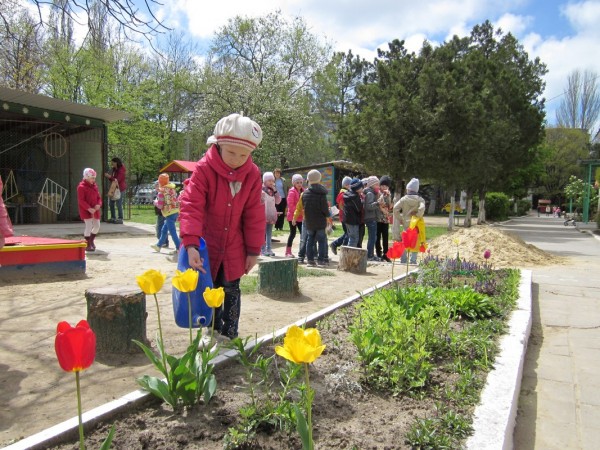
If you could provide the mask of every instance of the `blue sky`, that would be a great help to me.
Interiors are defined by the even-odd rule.
[[[167,26],[187,34],[202,48],[210,41],[215,31],[226,24],[228,19],[236,15],[256,17],[280,10],[288,17],[303,16],[312,32],[331,44],[335,50],[349,51],[371,61],[375,57],[377,48],[387,48],[387,43],[396,38],[404,39],[409,50],[418,51],[425,39],[435,44],[443,42],[454,35],[465,36],[469,34],[473,26],[488,20],[501,29],[516,36],[532,58],[539,57],[547,65],[549,72],[546,77],[547,122],[555,124],[555,109],[559,106],[568,75],[575,69],[592,70],[600,75],[600,0],[367,0],[223,0],[216,2],[193,0],[168,0],[156,13]]]
[[[561,0],[439,0],[310,0],[261,0],[253,2],[242,0],[208,3],[195,0],[176,0],[166,3],[160,14],[166,23],[180,30],[185,30],[201,44],[207,40],[234,15],[259,16],[280,9],[284,15],[292,17],[298,15],[304,18],[313,32],[332,44],[334,49],[344,51],[350,50],[371,61],[375,57],[377,48],[387,48],[387,43],[395,38],[404,39],[409,50],[418,51],[425,39],[433,43],[441,43],[454,35],[467,36],[474,25],[490,20],[495,26],[515,35],[532,58],[539,57],[547,66],[549,71],[546,77],[547,120],[549,124],[555,123],[555,110],[559,105],[568,75],[575,69],[592,70],[600,74],[600,0],[569,1]]]

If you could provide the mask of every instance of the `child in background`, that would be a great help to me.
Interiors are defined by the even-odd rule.
[[[84,237],[87,243],[85,251],[92,252],[96,249],[94,240],[100,228],[100,210],[102,202],[96,182],[96,173],[94,169],[90,168],[86,168],[83,172],[83,178],[77,188],[78,207],[80,218],[85,222]]]
[[[327,189],[320,183],[321,179],[321,174],[318,170],[312,169],[307,176],[309,186],[306,191],[302,194],[302,199],[304,210],[304,221],[303,226],[306,230],[306,253],[308,266],[315,266],[314,242],[316,241],[318,248],[317,264],[321,266],[327,266],[329,262],[328,255],[327,235],[326,233],[327,219],[330,214],[327,199]]]
[[[168,173],[161,173],[158,178],[159,188],[157,197],[154,201],[154,206],[160,209],[165,220],[157,244],[151,245],[151,248],[158,252],[160,252],[167,240],[169,233],[175,246],[175,252],[179,252],[180,242],[176,227],[177,219],[179,215],[180,207],[176,190],[174,184],[170,182]]]
[[[380,192],[378,202],[379,200],[380,210],[378,211],[377,228],[377,238],[375,246],[377,256],[384,261],[391,262],[387,256],[389,236],[389,229],[390,217],[393,211],[393,202],[392,195],[390,191],[391,179],[387,176],[382,176],[380,179]]]
[[[339,192],[336,198],[336,203],[338,208],[339,214],[339,219],[342,225],[343,230],[343,234],[335,240],[330,244],[330,248],[334,255],[337,255],[337,248],[343,245],[347,245],[348,241],[347,229],[345,224],[344,217],[344,202],[343,198],[344,194],[350,189],[350,185],[352,180],[350,177],[346,176],[342,179],[342,187]]]
[[[161,209],[154,205],[155,215],[157,216],[156,225],[156,236],[157,240],[160,239],[161,233],[165,222],[165,218],[162,214]],[[154,183],[154,188],[158,196],[160,186],[158,180]],[[168,249],[169,245],[168,234],[164,245],[161,247]]]
[[[425,202],[423,198],[418,195],[419,185],[419,179],[413,178],[406,184],[406,194],[393,206],[393,221],[392,232],[394,241],[401,241],[401,224],[406,228],[409,227],[412,216],[423,217],[425,210]],[[411,252],[411,264],[416,264],[417,258],[417,252]],[[401,259],[402,264],[406,262],[406,250]]]
[[[348,234],[348,246],[358,248],[359,236],[359,230],[362,219],[363,211],[363,205],[361,195],[363,188],[363,182],[355,177],[351,182],[350,189],[344,195],[344,214],[346,226]]]
[[[276,207],[281,201],[281,197],[275,187],[275,175],[271,172],[265,172],[263,175],[263,184],[261,197],[261,201],[264,205],[265,209],[266,225],[265,242],[261,249],[261,256],[275,256],[275,254],[272,250],[271,246],[273,225],[277,222],[278,212]]]
[[[289,189],[287,197],[287,219],[289,224],[290,232],[287,243],[285,257],[295,257],[292,253],[292,246],[297,230],[302,234],[302,226],[303,216],[301,213],[294,221],[294,216],[300,197],[304,190],[303,185],[303,177],[299,174],[294,174],[292,177],[292,187]]]
[[[225,299],[223,305],[215,311],[213,322],[217,340],[225,341],[237,337],[241,304],[240,278],[254,267],[265,239],[265,207],[261,203],[262,184],[260,171],[251,159],[251,154],[262,140],[262,131],[258,124],[247,117],[235,113],[219,120],[215,127],[210,147],[198,163],[181,197],[180,232],[187,253],[190,266],[205,273],[198,248],[201,237],[205,239],[209,256],[211,273],[215,288],[224,287]]]
[[[378,199],[379,197],[379,179],[375,176],[371,176],[367,178],[366,187],[364,191],[364,220],[365,226],[368,232],[367,251],[367,256],[368,260],[377,262],[381,260],[375,256],[375,246],[377,235],[377,221],[379,216],[380,206]]]
[[[12,225],[5,206],[2,195],[3,189],[3,181],[0,175],[0,250],[4,247],[6,238],[13,236],[13,230]]]

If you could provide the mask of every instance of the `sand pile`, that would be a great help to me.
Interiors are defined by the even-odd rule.
[[[468,228],[458,228],[452,232],[429,241],[429,248],[432,255],[443,257],[455,257],[458,249],[460,257],[475,262],[486,262],[483,256],[486,249],[491,250],[491,257],[489,261],[495,268],[508,267],[528,267],[538,265],[547,265],[564,263],[564,259],[546,252],[530,244],[525,243],[521,238],[511,233],[502,231],[487,225],[478,225]]]

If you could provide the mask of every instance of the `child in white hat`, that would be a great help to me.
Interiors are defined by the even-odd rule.
[[[392,233],[394,241],[400,241],[401,225],[405,228],[409,227],[412,215],[422,218],[424,215],[426,205],[424,199],[418,195],[419,185],[419,179],[413,178],[406,184],[406,194],[393,206],[393,220]],[[417,252],[411,252],[411,263],[416,265],[417,257]],[[402,258],[402,262],[406,262],[406,251]]]
[[[278,216],[277,206],[281,201],[281,197],[275,187],[275,176],[273,172],[265,172],[263,175],[263,183],[261,201],[264,205],[265,209],[266,223],[265,242],[261,249],[261,256],[275,256],[275,254],[272,250],[271,245],[273,225],[277,222]]]
[[[96,249],[94,240],[100,229],[100,211],[102,204],[102,200],[96,182],[96,171],[90,167],[83,170],[83,178],[77,188],[78,209],[80,217],[85,223],[84,235],[87,245],[85,250],[92,253]]]
[[[219,335],[216,340],[225,340],[237,337],[241,303],[240,278],[254,267],[265,239],[265,206],[261,204],[262,182],[260,171],[250,156],[262,140],[262,130],[256,122],[239,114],[232,114],[219,120],[209,141],[210,147],[198,163],[181,197],[180,204],[180,235],[191,267],[204,273],[204,262],[200,257],[198,249],[200,238],[205,238],[208,250],[211,274],[215,287],[224,287],[225,297],[223,305],[217,309],[214,318],[214,329]]]

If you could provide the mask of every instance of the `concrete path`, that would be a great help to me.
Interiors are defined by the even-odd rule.
[[[526,357],[514,437],[515,449],[521,450],[536,449],[600,449],[600,323],[600,240],[589,231],[564,226],[561,219],[532,216],[513,220],[498,227],[517,233],[523,240],[544,250],[568,258],[568,263],[563,265],[533,268],[533,324]],[[595,229],[595,223],[580,228]]]

